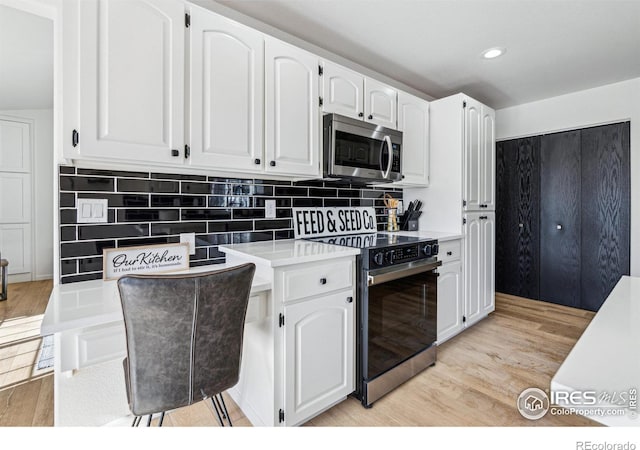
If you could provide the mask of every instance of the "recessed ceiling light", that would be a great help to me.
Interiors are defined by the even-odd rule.
[[[484,51],[482,54],[483,58],[488,59],[493,59],[498,57],[502,55],[506,52],[506,49],[501,47],[494,47]]]

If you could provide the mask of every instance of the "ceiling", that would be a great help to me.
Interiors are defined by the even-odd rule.
[[[222,4],[399,81],[436,98],[463,92],[497,109],[634,78],[640,76],[640,0],[625,1],[615,0],[474,0],[217,0]],[[506,47],[507,52],[496,60],[481,59],[481,51],[494,46]]]
[[[29,109],[48,109],[53,107],[53,25],[51,20],[4,6],[0,5],[0,110]]]

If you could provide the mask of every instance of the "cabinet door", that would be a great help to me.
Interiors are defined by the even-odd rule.
[[[361,120],[364,116],[363,105],[363,95],[364,77],[357,73],[341,66],[330,62],[323,62],[323,69],[322,81],[323,91],[323,113],[335,113],[350,117]]]
[[[481,111],[482,115],[481,122],[482,129],[481,130],[479,178],[480,186],[479,200],[482,209],[495,210],[495,202],[496,184],[495,180],[496,176],[495,145],[495,111],[483,105]]]
[[[230,169],[253,172],[262,170],[264,83],[264,39],[261,33],[212,12],[193,6],[191,12],[191,42],[190,46],[191,66],[190,72],[191,82],[191,105],[190,124],[191,165],[220,169]]]
[[[401,169],[403,176],[402,185],[428,186],[429,180],[429,102],[401,91],[398,94],[398,129],[403,132]]]
[[[351,289],[340,293],[308,300],[285,306],[284,353],[285,362],[284,373],[285,410],[286,426],[298,425],[354,391],[354,320],[353,309],[354,303],[348,300],[353,294]]]
[[[319,176],[320,172],[319,158],[320,154],[319,132],[320,128],[319,115],[318,58],[310,53],[273,38],[268,38],[265,43],[266,95],[266,142],[265,169],[268,173]]]
[[[395,129],[397,128],[397,92],[394,88],[370,78],[365,78],[364,83],[364,113],[366,121],[385,127]]]
[[[581,133],[582,162],[581,251],[581,284],[580,307],[597,311],[607,297],[622,275],[629,275],[630,263],[630,124],[627,122],[584,129]]]
[[[464,197],[466,210],[478,210],[482,201],[483,195],[482,162],[482,146],[483,148],[482,133],[483,128],[482,121],[482,104],[472,99],[467,98],[465,101],[464,112],[464,178]]]
[[[438,280],[437,323],[437,337],[438,345],[440,345],[463,329],[464,325],[462,320],[464,304],[463,301],[462,270],[462,266],[461,262],[457,261],[442,265],[438,270],[439,274]]]
[[[540,300],[576,307],[580,306],[581,266],[580,254],[581,236],[581,163],[580,130],[552,134],[541,136],[540,192],[541,198],[540,223]]]
[[[465,319],[466,325],[470,325],[481,318],[481,305],[483,301],[484,278],[482,268],[484,263],[482,238],[483,239],[482,219],[479,218],[484,213],[474,212],[465,215],[466,222],[464,226],[464,283]]]
[[[490,212],[480,215],[481,257],[480,255],[481,264],[479,268],[480,272],[481,284],[480,312],[481,316],[485,316],[489,313],[495,311],[495,212]]]
[[[182,164],[184,159],[183,149],[184,143],[184,4],[176,0],[133,0],[129,1],[83,0],[80,4],[80,143],[80,156],[108,159],[137,160],[147,162]],[[178,150],[178,156],[174,156],[173,150]]]

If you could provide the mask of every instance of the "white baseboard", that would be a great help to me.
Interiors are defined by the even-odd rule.
[[[53,274],[45,274],[43,275],[38,275],[34,276],[33,281],[39,281],[53,279]]]
[[[27,282],[28,282],[32,281],[32,277],[31,273],[22,273],[24,274],[20,274],[8,275],[8,284]]]

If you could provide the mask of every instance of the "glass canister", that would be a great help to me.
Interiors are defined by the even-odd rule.
[[[388,211],[387,231],[391,232],[399,230],[398,226],[397,217],[397,208],[389,208]]]

